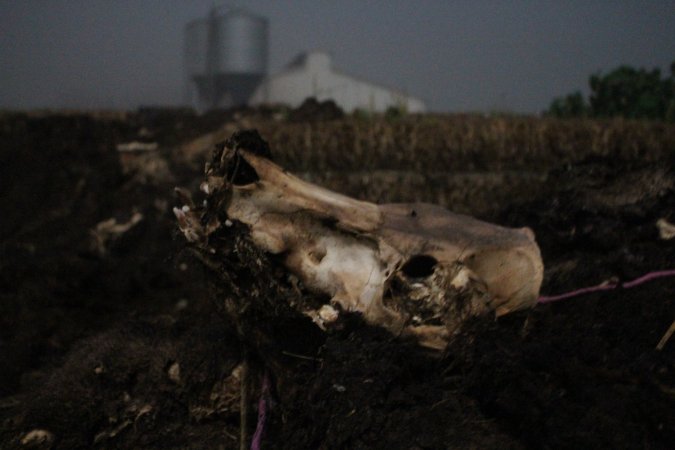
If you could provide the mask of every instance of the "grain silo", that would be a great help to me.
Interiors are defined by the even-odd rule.
[[[229,9],[222,12],[214,8],[207,18],[192,21],[185,28],[185,57],[186,80],[190,103],[201,109],[245,105],[254,90],[265,76],[267,71],[268,47],[268,20],[241,9]]]

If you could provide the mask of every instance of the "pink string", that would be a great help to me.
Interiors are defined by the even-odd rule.
[[[258,419],[256,429],[253,436],[251,444],[251,450],[260,450],[263,434],[264,434],[267,416],[267,407],[268,409],[267,400],[269,395],[270,383],[268,372],[265,371],[262,382],[261,393],[258,404]]]
[[[664,270],[658,271],[651,272],[636,279],[622,284],[622,288],[631,288],[651,280],[664,277],[670,277],[675,276],[675,270]]]
[[[675,277],[675,270],[664,270],[662,271],[658,271],[650,272],[638,278],[628,282],[620,283],[603,283],[596,286],[581,288],[570,292],[552,296],[540,296],[537,303],[545,304],[578,296],[594,292],[613,290],[620,287],[627,289],[635,287],[652,280],[665,277]]]

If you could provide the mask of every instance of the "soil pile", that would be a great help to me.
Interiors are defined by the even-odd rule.
[[[289,111],[288,118],[290,122],[325,121],[335,120],[343,118],[345,115],[344,111],[332,100],[319,101],[315,98],[311,97],[304,101],[301,105],[296,108]]]
[[[609,291],[547,305],[494,320],[487,318],[472,321],[444,355],[433,354],[351,317],[340,331],[307,334],[307,323],[271,323],[265,346],[241,340],[250,335],[231,319],[222,299],[235,294],[209,282],[212,277],[185,247],[170,212],[174,184],[196,191],[201,174],[176,160],[176,145],[237,118],[225,115],[212,122],[184,112],[145,112],[114,119],[82,115],[31,117],[20,115],[3,117],[0,138],[0,198],[4,206],[0,240],[0,437],[1,448],[238,448],[240,383],[243,355],[248,354],[250,391],[249,438],[256,421],[256,401],[263,372],[276,374],[263,448],[670,448],[675,440],[675,340],[659,351],[654,348],[675,318],[675,282],[664,278],[634,288]],[[511,191],[508,179],[499,186],[508,194],[481,212],[483,218],[511,226],[533,227],[547,267],[543,293],[553,294],[615,278],[629,280],[653,270],[673,268],[675,241],[660,240],[655,223],[661,217],[675,223],[675,176],[662,156],[617,150],[610,141],[606,150],[576,149],[578,157],[535,152],[516,161],[513,169],[539,172],[546,186],[517,199],[520,184]],[[136,140],[158,141],[157,152],[121,158],[116,145]],[[275,121],[260,122],[258,128],[293,134],[294,143],[307,137],[304,125]],[[634,133],[638,149],[667,148],[668,128],[661,139],[653,133]],[[598,126],[634,126],[560,122],[566,136]],[[507,126],[495,119],[494,132],[518,137],[521,118]],[[249,274],[235,274],[251,283],[235,295],[255,299],[251,289],[262,279]],[[138,174],[164,160],[169,176],[154,178]],[[355,129],[350,117],[334,123],[350,134]],[[390,145],[404,155],[409,143],[395,139]],[[123,232],[114,226],[129,224],[136,213],[143,217]],[[318,140],[316,149],[330,149],[333,142]],[[509,170],[507,158],[502,158],[499,170]],[[395,127],[416,127],[404,120]],[[470,212],[472,203],[457,203]],[[366,143],[370,130],[358,138]]]

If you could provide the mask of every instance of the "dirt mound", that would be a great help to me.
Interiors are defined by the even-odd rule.
[[[345,115],[343,110],[332,100],[319,101],[313,97],[305,99],[301,105],[296,108],[291,110],[288,115],[288,120],[291,122],[303,122],[326,121],[337,120],[343,118]]]
[[[675,318],[675,283],[666,277],[634,288],[595,293],[499,318],[474,320],[443,355],[425,352],[413,344],[364,325],[358,316],[351,316],[342,329],[307,335],[308,324],[286,319],[268,324],[266,341],[241,341],[251,333],[230,320],[224,298],[250,299],[263,281],[265,255],[260,255],[262,267],[230,273],[241,290],[233,293],[209,282],[211,276],[176,237],[175,221],[170,212],[174,182],[196,191],[202,173],[180,166],[172,159],[174,145],[218,127],[232,115],[201,119],[189,111],[150,111],[113,118],[82,115],[31,117],[17,114],[0,119],[0,198],[4,206],[0,232],[0,448],[20,448],[31,430],[46,430],[53,439],[41,448],[238,448],[241,355],[249,355],[249,438],[256,423],[256,404],[263,372],[275,375],[263,448],[670,448],[675,440],[675,342],[671,340],[660,352],[654,348]],[[547,181],[525,196],[521,177],[500,180],[501,198],[484,212],[488,219],[511,226],[533,227],[547,266],[543,292],[552,295],[615,278],[628,281],[652,270],[673,268],[675,241],[660,240],[655,222],[663,217],[675,223],[675,175],[656,158],[670,145],[649,125],[597,122],[481,121],[434,117],[439,124],[399,121],[391,141],[378,141],[372,126],[337,120],[330,133],[314,124],[265,122],[261,128],[276,129],[270,142],[276,154],[275,140],[300,143],[313,130],[309,140],[317,153],[304,162],[348,172],[354,153],[334,153],[336,141],[375,147],[364,159],[377,167],[375,156],[391,154],[406,162],[413,134],[419,147],[452,124],[451,140],[467,143],[493,128],[493,139],[483,134],[486,155],[474,157],[474,170],[525,170]],[[115,145],[141,139],[159,142],[155,157],[165,160],[173,181],[142,179],[124,169]],[[543,130],[538,139],[553,142],[556,130],[571,147],[575,135],[594,143],[593,149],[574,148],[573,156],[530,149],[508,166],[509,157],[489,160],[490,143],[500,142],[508,154],[525,130]],[[123,232],[114,233],[137,213],[143,218]],[[281,154],[282,159],[302,158],[301,147]],[[452,155],[434,155],[430,148],[425,161],[450,160]],[[91,243],[106,229],[103,251]],[[232,255],[233,265],[246,254]]]
[[[172,446],[197,449],[211,447],[215,441],[228,441],[227,428],[215,423],[215,419],[233,422],[238,421],[238,403],[220,396],[225,381],[230,377],[240,358],[235,338],[229,335],[222,322],[206,315],[186,313],[177,318],[157,317],[153,321],[133,320],[78,343],[70,352],[58,369],[44,376],[21,401],[25,404],[20,421],[21,430],[46,429],[53,433],[57,448],[89,448],[93,446],[104,448],[166,448]],[[16,435],[9,438],[16,446]]]

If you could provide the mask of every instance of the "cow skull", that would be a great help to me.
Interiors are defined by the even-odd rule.
[[[286,172],[268,158],[236,146],[223,149],[215,164],[207,168],[207,177],[201,188],[207,195],[207,202],[216,202],[229,221],[238,221],[246,225],[255,245],[266,252],[281,256],[286,269],[310,291],[323,294],[330,299],[326,304],[301,311],[323,328],[338,320],[341,311],[360,312],[368,323],[381,326],[398,335],[413,336],[424,346],[442,350],[464,321],[471,317],[493,311],[498,315],[535,305],[543,275],[543,263],[532,232],[529,228],[513,229],[490,224],[428,204],[375,204],[350,198],[304,181]],[[188,240],[208,247],[208,235],[225,224],[216,219],[205,220],[189,204],[180,209],[174,209],[181,229]]]

